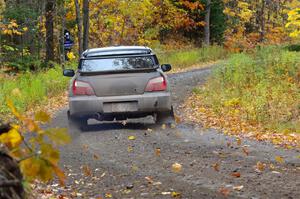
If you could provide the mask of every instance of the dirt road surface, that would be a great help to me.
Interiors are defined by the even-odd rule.
[[[169,198],[251,198],[255,199],[276,198],[300,199],[300,167],[299,150],[288,150],[275,147],[269,143],[244,140],[239,144],[234,138],[226,136],[212,129],[203,129],[201,125],[195,124],[180,123],[174,128],[165,128],[154,124],[150,117],[139,121],[129,122],[125,125],[120,123],[100,124],[92,123],[89,132],[70,132],[73,140],[71,144],[63,148],[61,156],[62,164],[68,176],[67,187],[73,194],[74,198],[156,198],[160,199]],[[168,75],[172,86],[173,102],[178,114],[180,113],[178,108],[195,86],[203,83],[210,73],[210,68]],[[68,127],[67,116],[67,107],[57,113],[52,125],[56,127]],[[181,164],[181,170],[174,171],[171,166],[175,163]],[[280,163],[275,160],[275,156],[280,156],[284,162]],[[256,168],[257,162],[261,162],[259,169]],[[247,148],[248,155],[242,149]],[[127,139],[133,135],[134,140]]]

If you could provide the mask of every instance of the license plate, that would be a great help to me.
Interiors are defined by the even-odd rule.
[[[104,103],[104,111],[105,113],[109,113],[113,112],[111,113],[128,112],[133,112],[137,111],[137,102],[119,102],[117,103]]]

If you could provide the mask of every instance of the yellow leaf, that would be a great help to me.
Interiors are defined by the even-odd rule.
[[[72,52],[68,52],[67,55],[68,59],[71,60],[75,59],[76,58],[74,54]]]
[[[173,191],[171,194],[172,197],[176,198],[177,197],[181,197],[181,194],[177,192]]]
[[[23,27],[22,31],[23,30],[25,32],[29,29],[27,27]]]
[[[51,117],[50,119],[49,113],[48,115],[47,113],[43,111],[40,111],[36,113],[35,116],[35,120],[42,122],[46,122],[45,123],[50,121]]]
[[[128,139],[131,140],[135,140],[137,138],[134,136],[128,136]]]
[[[71,139],[70,135],[68,134],[67,129],[63,128],[51,128],[53,129],[48,129],[45,133],[49,138],[51,141],[58,145],[62,145],[70,143]]]
[[[130,146],[128,146],[127,150],[128,152],[132,152],[133,150],[134,149]]]
[[[59,158],[59,154],[58,150],[55,149],[51,146],[53,145],[47,144],[42,144],[41,147],[41,157],[42,157],[50,162],[55,165],[58,163]]]
[[[105,196],[105,198],[112,198],[112,194],[108,193],[106,193]]]
[[[280,156],[276,156],[275,159],[277,162],[282,164],[283,162],[284,164],[284,159]]]
[[[182,165],[178,163],[174,163],[172,166],[172,170],[175,172],[180,172],[182,169]]]
[[[10,148],[14,148],[18,146],[22,143],[22,138],[20,134],[17,130],[13,128],[14,129],[12,129],[8,132],[1,135],[0,136],[0,142],[1,142],[6,145]]]
[[[158,156],[162,155],[161,154],[161,149],[160,148],[156,148],[155,150],[155,154]]]
[[[40,165],[37,159],[38,158],[28,158],[30,159],[26,159],[20,162],[20,168],[22,172],[22,173],[26,178],[26,179],[30,181],[36,176],[37,176],[40,170]]]

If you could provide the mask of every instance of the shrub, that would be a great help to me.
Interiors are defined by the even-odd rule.
[[[253,123],[259,124],[271,131],[300,132],[300,88],[299,83],[300,57],[298,52],[291,52],[272,47],[268,47],[259,50],[253,55],[240,54],[231,56],[228,61],[224,62],[220,67],[216,68],[213,72],[212,78],[208,81],[206,87],[202,91],[205,97],[205,104],[212,108],[216,113],[229,114],[236,110],[239,110],[239,117],[243,120]]]
[[[222,47],[216,46],[213,46],[209,47],[198,48],[188,49],[176,50],[164,51],[156,50],[160,63],[168,63],[172,65],[175,69],[181,68],[185,68],[201,63],[213,61],[217,61],[218,60],[227,58],[228,54]]]

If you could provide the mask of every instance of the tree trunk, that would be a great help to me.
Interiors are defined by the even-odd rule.
[[[87,49],[88,49],[89,45],[89,0],[83,0],[83,25],[84,29],[83,36],[83,51]]]
[[[24,188],[23,187],[22,182],[23,178],[17,162],[7,154],[7,152],[6,148],[0,145],[0,198],[3,199],[13,199],[11,198],[21,199],[25,198]],[[4,133],[6,133],[11,129],[10,125],[4,125],[0,120],[0,135]]]
[[[207,0],[206,7],[205,22],[206,23],[204,29],[205,34],[205,38],[204,42],[206,46],[209,46],[210,44],[210,22],[211,6],[211,0]]]
[[[260,37],[260,41],[262,42],[264,41],[265,33],[265,11],[266,1],[264,0],[262,0],[262,4],[260,16],[260,22],[261,22],[260,24],[261,28]]]
[[[77,0],[75,0],[75,4],[76,16],[77,27],[78,31],[77,30],[78,42],[78,51],[80,57],[82,53],[82,46],[83,48],[82,41],[82,22],[80,12],[80,8],[79,1]]]
[[[46,62],[51,61],[49,60],[54,61],[54,20],[55,4],[55,0],[47,0],[45,8],[46,14],[46,21],[45,25],[46,29]]]

